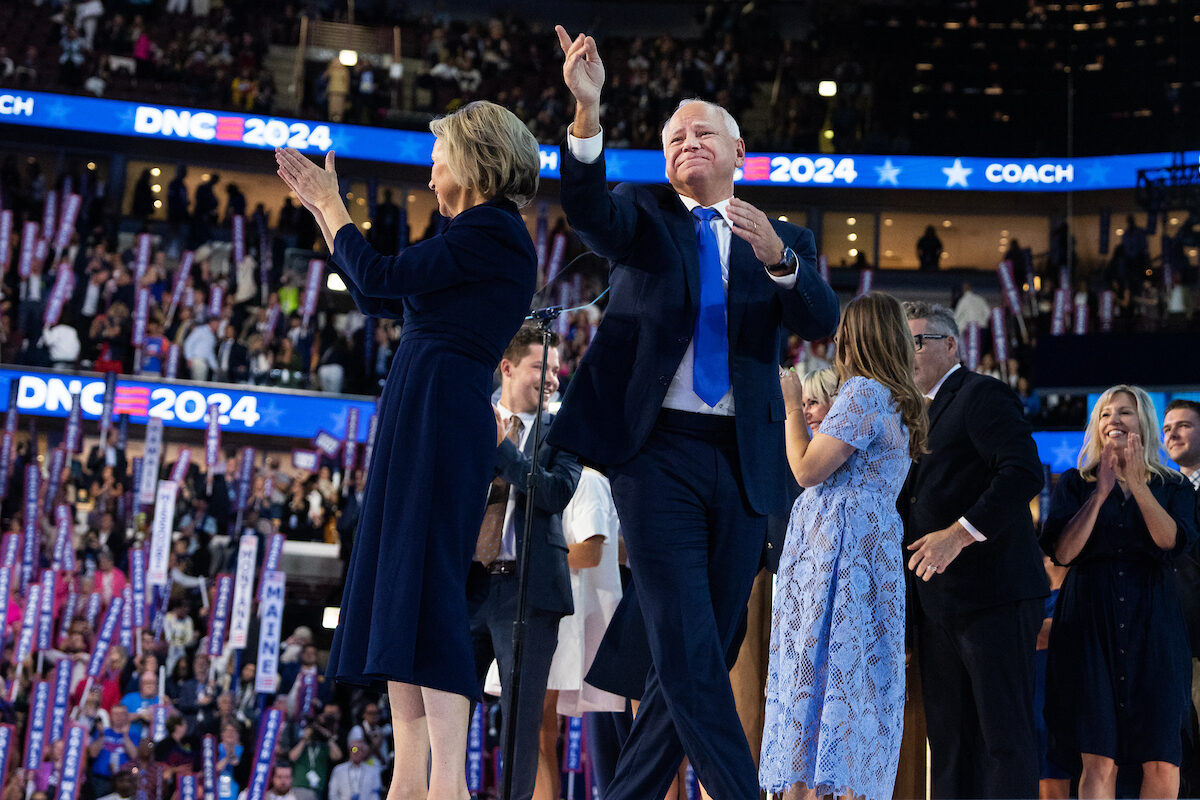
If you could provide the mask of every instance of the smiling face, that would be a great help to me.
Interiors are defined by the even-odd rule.
[[[1163,426],[1164,446],[1168,454],[1185,472],[1189,473],[1200,467],[1200,415],[1188,408],[1176,408],[1167,411]]]
[[[532,413],[536,411],[541,378],[543,357],[547,352],[543,345],[539,344],[528,347],[525,354],[516,363],[507,359],[502,359],[500,367],[502,379],[502,395],[501,402],[513,413]],[[545,397],[548,402],[558,388],[558,371],[560,363],[559,353],[556,347],[551,347],[548,352],[549,360],[546,365]]]
[[[466,202],[467,191],[457,180],[452,173],[447,162],[446,146],[439,137],[435,142],[432,153],[431,178],[428,185],[437,198],[439,213],[451,219],[467,207]]]
[[[818,431],[819,426],[827,414],[831,406],[830,401],[811,396],[806,393],[802,395],[802,405],[805,422],[814,433]]]
[[[692,198],[704,205],[709,206],[733,196],[733,178],[735,169],[743,164],[745,152],[744,140],[732,136],[719,109],[700,102],[686,104],[675,113],[664,128],[663,137],[667,176],[670,183],[679,193]]]
[[[1129,393],[1119,392],[1112,396],[1108,402],[1101,407],[1097,420],[1098,426],[1096,433],[1100,441],[1106,446],[1110,444],[1120,447],[1124,447],[1130,434],[1142,434],[1135,400]]]

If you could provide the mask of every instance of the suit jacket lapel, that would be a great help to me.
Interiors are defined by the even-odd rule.
[[[727,309],[728,331],[730,343],[730,354],[734,350],[733,343],[739,330],[745,311],[749,304],[750,272],[759,263],[750,244],[732,232],[729,261],[729,276],[727,292]]]
[[[544,460],[547,455],[547,449],[545,445],[545,441],[548,435],[550,423],[554,416],[548,412],[544,412],[541,419],[540,432],[541,448],[539,452],[540,460]],[[532,457],[533,452],[534,438],[531,431],[529,436],[527,436],[522,451],[528,457]]]
[[[961,366],[945,381],[939,390],[928,411],[929,419],[929,427],[931,431],[939,418],[951,402],[962,384],[966,373],[966,368]]]
[[[664,212],[663,216],[664,222],[676,243],[683,260],[685,279],[690,303],[694,308],[699,302],[699,275],[698,248],[694,217],[690,214],[678,195],[671,187],[666,186],[662,195],[660,205]]]

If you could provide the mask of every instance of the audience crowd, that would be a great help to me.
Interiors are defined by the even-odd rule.
[[[682,96],[699,96],[718,101],[741,119],[751,113],[763,121],[746,134],[749,149],[809,152],[1058,155],[1067,148],[1064,108],[1069,91],[1075,95],[1075,155],[1181,149],[1182,109],[1195,100],[1196,66],[1176,54],[1198,34],[1196,18],[1177,19],[1170,4],[1130,3],[1084,5],[1031,3],[1018,9],[972,2],[918,3],[878,0],[862,8],[828,0],[800,10],[716,0],[696,9],[691,38],[627,36],[620,20],[604,20],[599,34],[610,74],[604,114],[609,146],[656,147],[659,123]],[[302,16],[344,22],[344,8],[318,3],[186,0],[47,2],[31,5],[5,1],[13,22],[0,36],[0,85],[189,104],[259,113],[276,113],[277,87],[294,79],[269,70],[264,58],[270,45],[296,46]],[[478,97],[499,100],[517,113],[542,142],[556,143],[572,110],[560,88],[546,88],[545,73],[559,69],[554,39],[545,25],[522,17],[480,18],[467,9],[398,19],[380,6],[361,4],[355,22],[400,28],[403,54],[420,54],[420,70],[411,83],[391,78],[381,54],[365,54],[353,69],[334,62],[307,70],[300,114],[338,121],[424,127],[422,112],[444,113]],[[833,97],[818,91],[826,80],[838,85]]]
[[[400,333],[398,321],[362,319],[344,293],[328,290],[323,272],[310,304],[308,294],[308,258],[294,255],[322,248],[311,215],[287,199],[278,211],[259,206],[250,211],[239,187],[211,172],[189,193],[185,166],[171,176],[144,171],[128,192],[130,214],[114,218],[103,184],[89,172],[71,168],[51,179],[35,159],[10,156],[0,162],[0,206],[13,214],[7,269],[0,287],[0,361],[13,364],[377,395]],[[1199,324],[1197,274],[1181,244],[1190,229],[1185,224],[1168,253],[1174,266],[1164,270],[1162,257],[1150,258],[1146,230],[1130,216],[1106,263],[1068,266],[1063,245],[1035,257],[1015,241],[1006,255],[1020,299],[1021,319],[1012,314],[998,277],[981,273],[960,287],[945,283],[962,330],[978,325],[978,347],[962,349],[968,367],[1006,380],[1022,397],[1033,422],[1046,427],[1076,426],[1083,418],[1079,396],[1038,395],[1032,353],[1038,339],[1081,331],[1148,332],[1192,329]],[[59,225],[71,191],[86,195],[67,246],[31,261],[26,278],[20,274],[24,221],[45,222],[49,199]],[[560,382],[566,387],[604,313],[601,303],[565,315],[557,324],[563,343]],[[405,215],[386,189],[373,205],[370,239],[382,252],[392,252],[412,238]],[[604,282],[601,265],[585,258],[541,302],[568,306],[600,296]],[[583,249],[561,221],[550,229],[540,221],[538,238],[544,236],[543,279]],[[802,343],[793,339],[781,360],[812,370],[831,361],[831,342]],[[1006,353],[997,361],[991,315],[998,304],[1004,308]],[[59,264],[66,262],[73,277],[58,299]],[[151,219],[157,197],[165,196],[166,223]],[[242,258],[236,259],[233,227],[240,216]],[[418,237],[438,230],[442,220],[435,215]],[[154,194],[151,182],[166,184],[164,193]]]
[[[11,538],[36,537],[31,571],[12,570],[0,665],[4,691],[0,704],[0,723],[18,725],[2,797],[56,797],[62,774],[63,742],[49,736],[34,765],[25,761],[22,749],[36,681],[70,681],[64,705],[87,732],[79,798],[129,798],[146,787],[141,781],[163,781],[169,798],[183,774],[202,773],[205,738],[214,740],[217,798],[246,797],[263,711],[278,708],[285,721],[276,746],[274,770],[266,796],[275,800],[350,800],[347,770],[377,789],[391,765],[391,738],[386,709],[375,695],[363,692],[335,694],[320,672],[312,629],[301,625],[280,642],[274,692],[256,693],[256,657],[261,624],[252,618],[247,646],[238,652],[225,644],[230,617],[214,624],[219,575],[237,571],[237,547],[245,535],[259,538],[257,571],[263,568],[269,537],[280,532],[290,540],[340,541],[347,556],[363,484],[360,469],[345,486],[327,463],[313,473],[282,469],[276,454],[263,454],[246,489],[237,484],[238,454],[228,453],[210,473],[192,461],[164,463],[160,476],[182,475],[170,524],[169,581],[165,591],[146,589],[145,621],[137,627],[138,613],[122,617],[95,674],[89,676],[89,661],[103,643],[101,626],[115,597],[129,603],[142,592],[133,571],[145,566],[150,548],[149,521],[160,509],[135,505],[132,481],[141,464],[128,462],[114,426],[105,442],[68,456],[60,480],[47,475],[33,505],[23,481],[27,464],[39,470],[38,440],[19,437],[6,482],[2,516]],[[49,646],[22,645],[21,634],[31,584],[52,570],[55,576]],[[57,440],[59,431],[46,432],[47,442]]]

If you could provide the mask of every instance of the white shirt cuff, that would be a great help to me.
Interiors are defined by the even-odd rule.
[[[791,274],[783,276],[777,276],[764,267],[769,278],[782,288],[787,289],[794,288],[798,279],[799,265],[796,270]]]
[[[987,538],[973,525],[964,517],[960,517],[958,521],[978,543],[987,541]]]
[[[591,164],[596,162],[602,154],[603,142],[602,138],[603,134],[602,130],[592,137],[582,138],[577,138],[568,131],[567,140],[569,153],[578,161],[585,164]]]

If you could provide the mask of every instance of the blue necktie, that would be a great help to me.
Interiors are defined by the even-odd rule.
[[[692,212],[695,217],[698,244],[700,284],[699,312],[697,317],[693,341],[693,390],[708,406],[715,406],[729,390],[728,339],[725,296],[719,246],[711,221],[720,216],[716,210],[696,206]]]

